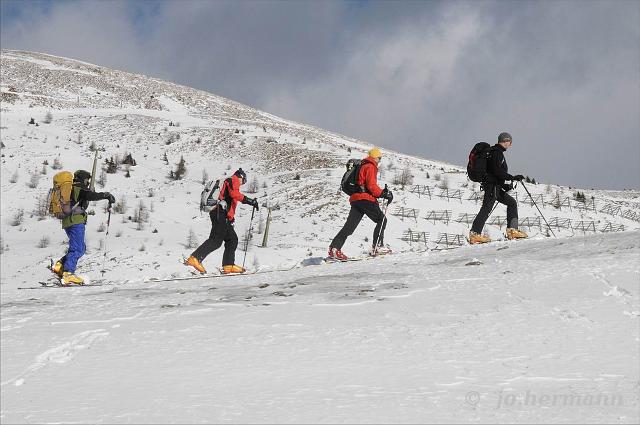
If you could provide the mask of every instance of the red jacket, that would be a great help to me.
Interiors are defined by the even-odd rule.
[[[377,202],[377,198],[381,196],[382,190],[377,183],[378,165],[374,159],[370,157],[366,157],[362,162],[359,173],[356,179],[356,184],[365,188],[367,192],[357,193],[350,196],[349,201],[352,202],[361,200],[365,200],[373,202]]]
[[[229,178],[225,179],[222,187],[219,194],[219,200],[226,200],[227,204],[227,218],[230,222],[234,219],[235,211],[238,202],[242,202],[245,197],[240,191],[241,182],[239,177],[234,174],[231,177],[231,185],[229,185]]]

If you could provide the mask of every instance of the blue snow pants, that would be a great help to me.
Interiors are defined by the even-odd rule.
[[[69,247],[65,256],[60,260],[63,265],[63,270],[74,274],[76,269],[78,260],[83,256],[86,250],[85,239],[85,224],[76,224],[64,229],[69,238]]]

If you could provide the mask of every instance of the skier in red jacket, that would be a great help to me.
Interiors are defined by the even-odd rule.
[[[217,204],[210,212],[212,227],[209,238],[200,245],[184,263],[193,267],[201,273],[207,273],[201,263],[209,254],[220,247],[224,241],[225,246],[222,263],[223,267],[223,273],[242,273],[246,270],[239,265],[235,265],[235,253],[238,243],[238,238],[233,226],[236,207],[238,202],[250,205],[254,208],[259,208],[257,199],[247,197],[240,192],[240,186],[246,183],[247,178],[245,172],[240,168],[230,177],[225,179],[220,191]]]
[[[386,218],[378,203],[377,198],[387,199],[389,204],[393,199],[393,194],[386,186],[382,190],[377,183],[378,165],[383,156],[378,148],[373,148],[368,152],[368,156],[362,160],[356,183],[362,190],[351,195],[349,199],[351,209],[345,224],[330,244],[328,254],[329,258],[345,261],[349,259],[341,250],[346,240],[355,230],[365,214],[376,224],[373,235],[372,255],[388,251],[383,242],[386,223]]]

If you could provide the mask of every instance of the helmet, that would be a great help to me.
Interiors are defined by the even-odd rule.
[[[510,134],[506,132],[503,132],[499,134],[498,139],[498,143],[499,143],[507,141],[512,141],[512,138]]]
[[[74,182],[80,183],[81,185],[85,187],[89,187],[89,184],[91,179],[91,175],[88,171],[84,170],[77,170],[74,174]]]
[[[236,175],[238,177],[242,179],[243,183],[246,183],[247,179],[247,177],[245,171],[240,168],[233,174]]]

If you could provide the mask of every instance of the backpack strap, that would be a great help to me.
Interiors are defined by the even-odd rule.
[[[367,162],[361,162],[357,171],[355,182],[358,189],[358,193],[368,193],[373,196],[368,190],[364,184],[362,185],[358,185],[357,183],[359,176],[360,173],[365,165],[369,165],[373,166],[374,165]]]
[[[81,187],[74,185],[72,189],[71,197],[70,202],[70,211],[71,211],[70,215],[82,214],[86,214],[86,210],[82,207],[80,199]]]
[[[226,208],[224,209],[228,209],[232,202],[233,201],[229,193],[230,190],[232,186],[232,178],[230,177],[226,179],[225,179],[221,189],[221,193],[226,204]]]
[[[499,148],[495,145],[494,145],[482,153],[487,156],[486,157],[487,169],[486,176],[490,179],[485,178],[485,183],[488,185],[494,185],[496,182],[497,177],[492,173],[489,170],[489,165],[493,158],[494,153],[499,151]]]

